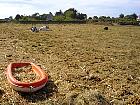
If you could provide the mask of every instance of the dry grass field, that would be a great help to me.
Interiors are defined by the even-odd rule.
[[[30,31],[31,25],[9,24],[0,24],[0,104],[3,105],[140,105],[140,27],[134,26],[109,26],[109,30],[102,29],[106,26],[101,25],[83,24],[67,24],[63,25],[61,24],[57,24],[49,25],[50,31],[34,33]],[[6,68],[10,62],[33,62],[41,67],[49,76],[49,80],[45,87],[38,91],[38,92],[27,94],[14,91],[10,86],[8,82],[5,74]],[[41,24],[36,26],[42,26]]]

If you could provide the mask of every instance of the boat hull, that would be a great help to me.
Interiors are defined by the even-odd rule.
[[[12,63],[8,65],[6,73],[8,82],[10,83],[12,88],[15,90],[23,92],[34,92],[42,88],[43,87],[44,87],[48,80],[48,75],[38,66],[33,63]],[[26,66],[28,65],[31,65],[32,66],[32,70],[38,75],[40,76],[40,79],[30,83],[24,82],[19,81],[14,78],[12,74],[12,73],[14,69],[14,68]]]

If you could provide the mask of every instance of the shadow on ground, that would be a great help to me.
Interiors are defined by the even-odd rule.
[[[47,99],[52,96],[53,96],[54,93],[57,93],[58,90],[57,87],[52,80],[50,80],[46,83],[45,87],[44,87],[40,90],[36,91],[38,92],[30,93],[23,93],[19,92],[19,93],[22,97],[23,98],[27,100],[29,102],[33,102],[42,101]]]
[[[0,100],[3,95],[4,94],[5,94],[4,90],[0,89]]]

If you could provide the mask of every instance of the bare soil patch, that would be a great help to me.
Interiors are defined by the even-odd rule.
[[[105,26],[101,25],[85,24],[79,25],[81,24],[57,24],[49,25],[49,27],[52,31],[34,33],[29,30],[33,25],[7,24],[0,24],[0,83],[1,90],[0,103],[3,104],[29,105],[32,104],[40,105],[44,104],[53,105],[60,105],[63,103],[67,105],[70,103],[76,105],[82,104],[89,105],[96,105],[96,103],[100,103],[99,105],[109,104],[118,105],[140,105],[140,27],[136,26],[107,26],[110,28],[108,30],[104,30]],[[4,74],[6,68],[9,63],[18,61],[27,62],[32,62],[41,67],[45,72],[49,74],[49,81],[44,88],[39,91],[35,93],[29,94],[22,94],[15,91],[10,87]],[[26,77],[30,77],[25,75],[25,81],[27,80]],[[24,71],[20,73],[24,76]],[[32,80],[32,74],[31,77]]]

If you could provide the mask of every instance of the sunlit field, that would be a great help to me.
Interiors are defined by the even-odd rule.
[[[108,26],[110,30],[104,30],[105,25],[81,24],[58,24],[48,25],[50,29],[49,31],[41,31],[37,33],[31,32],[30,29],[33,25],[11,24],[0,24],[0,104],[7,105],[31,105],[29,104],[38,105],[99,105],[111,105],[109,104],[118,105],[126,105],[131,104],[136,105],[140,104],[140,27],[136,26]],[[38,91],[34,93],[29,94],[21,93],[16,91],[11,88],[8,82],[5,74],[6,68],[10,62],[33,62],[41,67],[49,76],[49,80],[45,87]],[[40,23],[37,27],[43,26]]]

